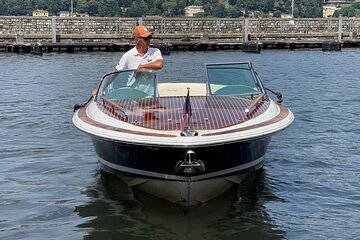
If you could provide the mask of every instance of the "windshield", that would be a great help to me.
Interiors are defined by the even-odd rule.
[[[156,96],[156,87],[157,81],[156,72],[152,70],[140,70],[128,70],[111,73],[104,76],[101,82],[98,90],[96,99],[98,100],[104,98],[114,101],[114,100],[131,99],[151,98]]]
[[[252,94],[256,94],[262,92],[260,84],[257,79],[250,63],[247,62],[243,63],[236,63],[214,64],[206,64],[206,70],[208,86],[208,90],[210,95],[235,95]]]

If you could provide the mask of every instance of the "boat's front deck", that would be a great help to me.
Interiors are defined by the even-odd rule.
[[[170,97],[162,97],[142,99],[135,99],[119,100],[111,102],[103,101],[98,101],[98,107],[107,114],[122,121],[125,121],[138,126],[159,130],[181,130],[183,126],[184,112],[184,104],[186,97],[182,96],[174,96]],[[190,98],[192,113],[191,122],[193,130],[203,130],[218,129],[227,127],[244,122],[261,114],[269,107],[270,101],[265,98],[257,104],[255,106],[254,110],[247,114],[245,110],[254,102],[255,97],[233,96],[194,96]]]

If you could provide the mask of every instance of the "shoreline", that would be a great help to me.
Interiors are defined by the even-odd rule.
[[[293,50],[298,49],[311,49],[309,48],[321,49],[324,51],[341,51],[341,48],[360,48],[360,40],[344,40],[340,41],[332,40],[324,40],[316,39],[314,40],[266,40],[260,41],[238,42],[195,41],[183,42],[176,41],[172,42],[156,42],[151,45],[158,48],[164,53],[162,54],[170,54],[171,52],[182,51],[206,51],[229,50],[241,50],[244,52],[255,52],[259,53],[263,49],[272,49],[270,50],[285,49]],[[106,42],[68,42],[50,43],[46,42],[38,43],[14,43],[8,42],[6,43],[0,43],[0,53],[25,53],[38,54],[56,52],[64,52],[68,53],[83,52],[94,52],[98,51],[103,52],[125,52],[134,46],[134,44],[127,42],[120,43]]]

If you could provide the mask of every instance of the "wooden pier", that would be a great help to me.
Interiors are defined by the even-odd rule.
[[[81,42],[77,43],[71,42],[69,43],[42,43],[38,44],[28,43],[0,43],[0,52],[7,53],[33,53],[35,54],[40,53],[63,52],[67,53],[100,51],[107,52],[119,52],[126,51],[133,47],[134,45],[130,43],[110,43],[88,42]],[[205,51],[228,50],[243,50],[244,47],[251,44],[239,42],[193,42],[195,41],[183,42],[174,42],[154,43],[153,46],[158,47],[164,54],[168,54],[173,51]],[[255,41],[249,42],[257,45],[257,46],[260,53],[260,49],[287,49],[292,50],[297,49],[316,48],[324,50],[323,45],[329,43],[329,41],[319,40],[305,40],[301,41],[281,40],[264,40],[262,41]],[[340,48],[356,48],[360,47],[360,40],[348,40],[339,42],[332,40],[329,45],[335,46],[337,43]]]

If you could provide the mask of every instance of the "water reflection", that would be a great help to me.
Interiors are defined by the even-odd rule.
[[[284,239],[284,232],[275,225],[270,217],[266,212],[266,203],[270,201],[282,201],[273,194],[267,182],[265,170],[262,170],[247,177],[239,187],[235,187],[217,198],[203,205],[197,207],[185,208],[168,202],[139,191],[134,192],[115,176],[102,172],[98,174],[97,184],[88,187],[85,193],[91,200],[84,205],[76,207],[75,211],[87,221],[76,227],[88,230],[84,239],[238,239],[242,238],[249,239]]]

